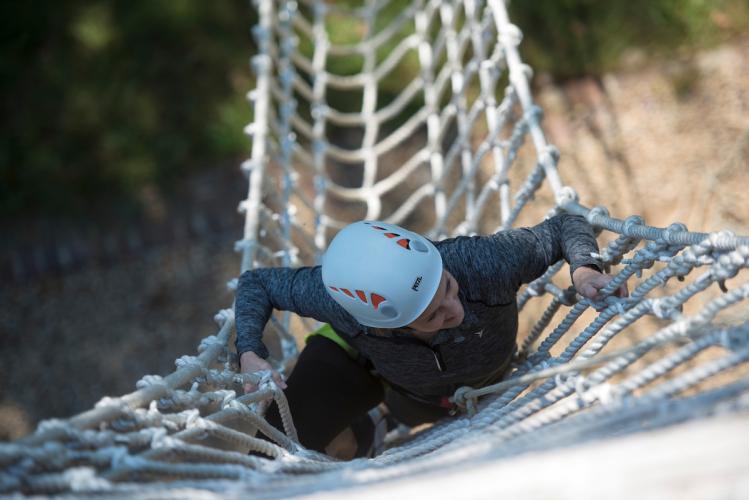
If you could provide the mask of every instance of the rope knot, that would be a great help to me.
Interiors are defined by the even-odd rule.
[[[603,206],[599,205],[590,209],[586,217],[586,218],[591,225],[595,225],[596,219],[601,218],[609,218],[609,212],[607,208]]]
[[[261,54],[262,55],[257,55],[251,58],[251,67],[256,75],[263,73],[271,68],[272,64],[271,58],[267,55]],[[260,30],[258,31],[266,32],[266,30]]]
[[[735,328],[733,329],[725,329],[720,332],[719,339],[720,345],[729,350],[736,351],[742,348],[749,346],[749,331],[745,328]]]
[[[238,278],[234,278],[228,281],[227,280],[226,286],[229,291],[236,291],[238,286]]]
[[[449,401],[466,410],[468,415],[471,416],[475,415],[477,411],[477,398],[470,395],[474,388],[467,386],[462,386],[457,389]]]
[[[204,338],[200,341],[198,348],[198,352],[201,353],[213,346],[224,347],[224,343],[215,335],[211,335]],[[227,311],[231,311],[230,309],[226,309],[221,311],[216,315],[217,317],[223,313]],[[223,320],[224,324],[227,319],[228,319],[225,315]]]
[[[56,431],[62,431],[67,433],[69,429],[67,422],[60,419],[52,418],[43,421],[38,424],[35,434],[43,434],[47,432]],[[105,399],[110,399],[108,398],[102,398]]]
[[[508,46],[515,46],[519,45],[522,40],[522,33],[520,29],[516,26],[508,23],[504,26],[504,30],[500,34],[500,39],[502,44]]]
[[[550,354],[546,351],[536,351],[526,357],[518,366],[518,373],[526,373],[532,371],[537,368],[541,370],[551,367],[549,362]]]
[[[659,238],[664,241],[670,245],[675,245],[684,246],[684,244],[674,241],[674,236],[680,233],[688,232],[687,226],[683,223],[678,222],[674,222],[664,229]]]
[[[178,369],[187,368],[199,368],[202,372],[204,369],[203,364],[199,362],[195,356],[184,355],[175,360],[175,365]]]
[[[559,149],[555,146],[551,145],[547,145],[543,151],[542,155],[548,156],[551,161],[555,164],[558,163],[560,157],[560,153]]]
[[[565,390],[571,390],[575,392],[579,399],[585,406],[589,406],[598,401],[603,405],[610,404],[619,399],[619,392],[617,388],[608,383],[603,383],[592,385],[586,376],[576,374],[558,374],[555,378],[555,382],[558,388]]]
[[[234,311],[230,308],[220,310],[214,317],[214,321],[221,327],[227,322],[225,321],[233,320],[234,316]],[[217,342],[217,338],[215,335],[204,338],[201,342],[201,347],[203,344],[203,342]],[[208,340],[212,338],[214,340]]]
[[[577,302],[577,293],[574,287],[575,286],[571,286],[562,291],[562,293],[557,297],[562,305],[570,307],[574,306]]]
[[[608,307],[613,307],[619,315],[624,315],[626,311],[625,306],[628,302],[628,299],[619,298],[611,295],[604,298],[603,303]]]
[[[614,403],[620,399],[620,392],[616,386],[608,383],[600,383],[602,384],[595,385],[584,390],[580,395],[581,398],[588,406],[598,400],[603,405],[609,405]]]
[[[69,485],[72,492],[107,490],[112,488],[111,483],[107,480],[97,476],[96,471],[93,467],[74,467],[63,472],[63,476],[65,480]]]
[[[243,403],[236,399],[232,399],[227,401],[222,405],[222,409],[232,409],[242,413],[252,413],[248,405]]]
[[[194,410],[195,411],[188,414],[185,423],[185,428],[189,429],[196,428],[194,429],[206,430],[214,428],[215,424],[211,421],[201,417],[198,411]]]
[[[117,408],[121,411],[124,411],[129,408],[127,404],[118,397],[107,397],[105,396],[98,401],[94,406],[97,408],[113,407]]]
[[[572,187],[568,186],[562,186],[555,194],[557,205],[562,206],[562,207],[568,204],[573,203],[578,201],[579,197],[576,191]]]
[[[256,240],[243,239],[235,242],[234,247],[235,252],[245,251],[249,251],[254,248],[257,244]]]
[[[136,389],[144,389],[153,386],[162,386],[167,387],[162,377],[158,375],[146,375],[136,382]]]
[[[735,233],[727,230],[722,230],[724,231],[714,232],[709,234],[708,239],[711,247],[717,249],[724,248],[730,245],[730,244],[735,238]]]
[[[623,229],[623,233],[629,236],[631,235],[633,230],[635,226],[644,226],[645,222],[642,216],[636,215],[631,215],[625,219]]]
[[[676,319],[681,315],[681,311],[680,307],[674,305],[669,298],[654,298],[650,300],[650,308],[654,315],[660,319],[667,319],[671,320]]]

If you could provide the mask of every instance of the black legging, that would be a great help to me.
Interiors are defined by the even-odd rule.
[[[381,380],[375,376],[364,366],[349,356],[343,349],[330,339],[315,334],[308,341],[287,381],[286,395],[301,444],[307,448],[323,452],[328,444],[341,432],[379,403],[385,401],[391,413],[398,421],[411,426],[428,422],[433,422],[448,415],[447,409],[417,401],[390,390],[385,390]],[[267,419],[275,428],[282,429],[281,418],[274,403],[267,412]]]

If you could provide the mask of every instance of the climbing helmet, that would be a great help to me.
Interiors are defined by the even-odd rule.
[[[393,224],[377,221],[359,221],[344,227],[332,240],[322,258],[322,279],[330,296],[364,326],[382,328],[395,328],[402,327],[416,320],[430,304],[440,284],[443,269],[441,256],[432,242],[420,235]]]

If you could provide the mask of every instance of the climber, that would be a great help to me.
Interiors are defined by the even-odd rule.
[[[270,370],[268,352],[260,337],[273,309],[288,311],[323,322],[325,326],[310,336],[287,382],[273,371],[275,381],[285,391],[302,445],[321,452],[338,434],[352,426],[358,446],[357,457],[370,454],[374,425],[362,425],[369,410],[383,402],[397,420],[410,426],[433,421],[456,413],[457,408],[448,399],[459,386],[479,387],[498,382],[506,372],[515,351],[518,322],[516,294],[520,286],[541,276],[550,265],[563,257],[570,265],[572,282],[578,293],[589,299],[602,299],[599,292],[614,278],[603,274],[592,226],[582,217],[562,213],[530,228],[513,229],[486,236],[458,237],[435,242],[396,225],[374,221],[361,221],[348,225],[337,234],[322,257],[322,266],[294,268],[257,268],[241,274],[236,297],[236,343],[242,373]],[[273,404],[268,413],[269,422],[281,429],[278,411]],[[628,293],[625,283],[614,294],[623,297]],[[253,384],[246,384],[245,393],[257,390]]]

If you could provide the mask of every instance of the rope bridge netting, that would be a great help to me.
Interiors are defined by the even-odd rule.
[[[585,208],[557,173],[558,152],[547,142],[529,88],[530,70],[518,57],[521,32],[509,22],[504,2],[413,0],[410,4],[373,0],[358,8],[315,2],[258,0],[259,23],[253,31],[259,53],[251,59],[257,83],[250,95],[255,119],[245,130],[252,139],[252,155],[242,166],[249,179],[248,197],[239,206],[246,219],[243,239],[236,243],[244,270],[259,266],[314,264],[337,229],[354,220],[368,218],[403,224],[437,239],[453,235],[491,232],[565,211],[585,216],[601,233],[601,258],[615,276],[599,303],[575,296],[560,262],[520,292],[518,303],[528,324],[509,378],[490,387],[460,389],[453,397],[467,412],[415,433],[389,435],[390,447],[376,458],[342,461],[301,448],[284,395],[267,375],[239,375],[232,344],[234,320],[231,308],[218,313],[219,333],[203,340],[196,355],[178,358],[176,371],[166,376],[145,376],[132,394],[100,401],[95,408],[69,419],[44,421],[30,437],[0,446],[0,493],[39,494],[62,493],[183,498],[190,492],[251,493],[257,496],[293,495],[377,482],[477,461],[653,428],[720,411],[745,411],[749,386],[749,280],[749,239],[726,232],[694,233],[677,223],[665,228],[649,227],[640,217],[614,218],[603,207]],[[267,328],[277,368],[288,369],[298,351],[295,336],[318,327],[310,320],[276,312]],[[285,432],[274,429],[262,417],[271,399],[281,408]],[[242,384],[248,376],[260,382],[260,391],[242,396]],[[625,281],[632,292],[627,299],[609,295]],[[342,40],[331,39],[332,26],[345,27]]]

